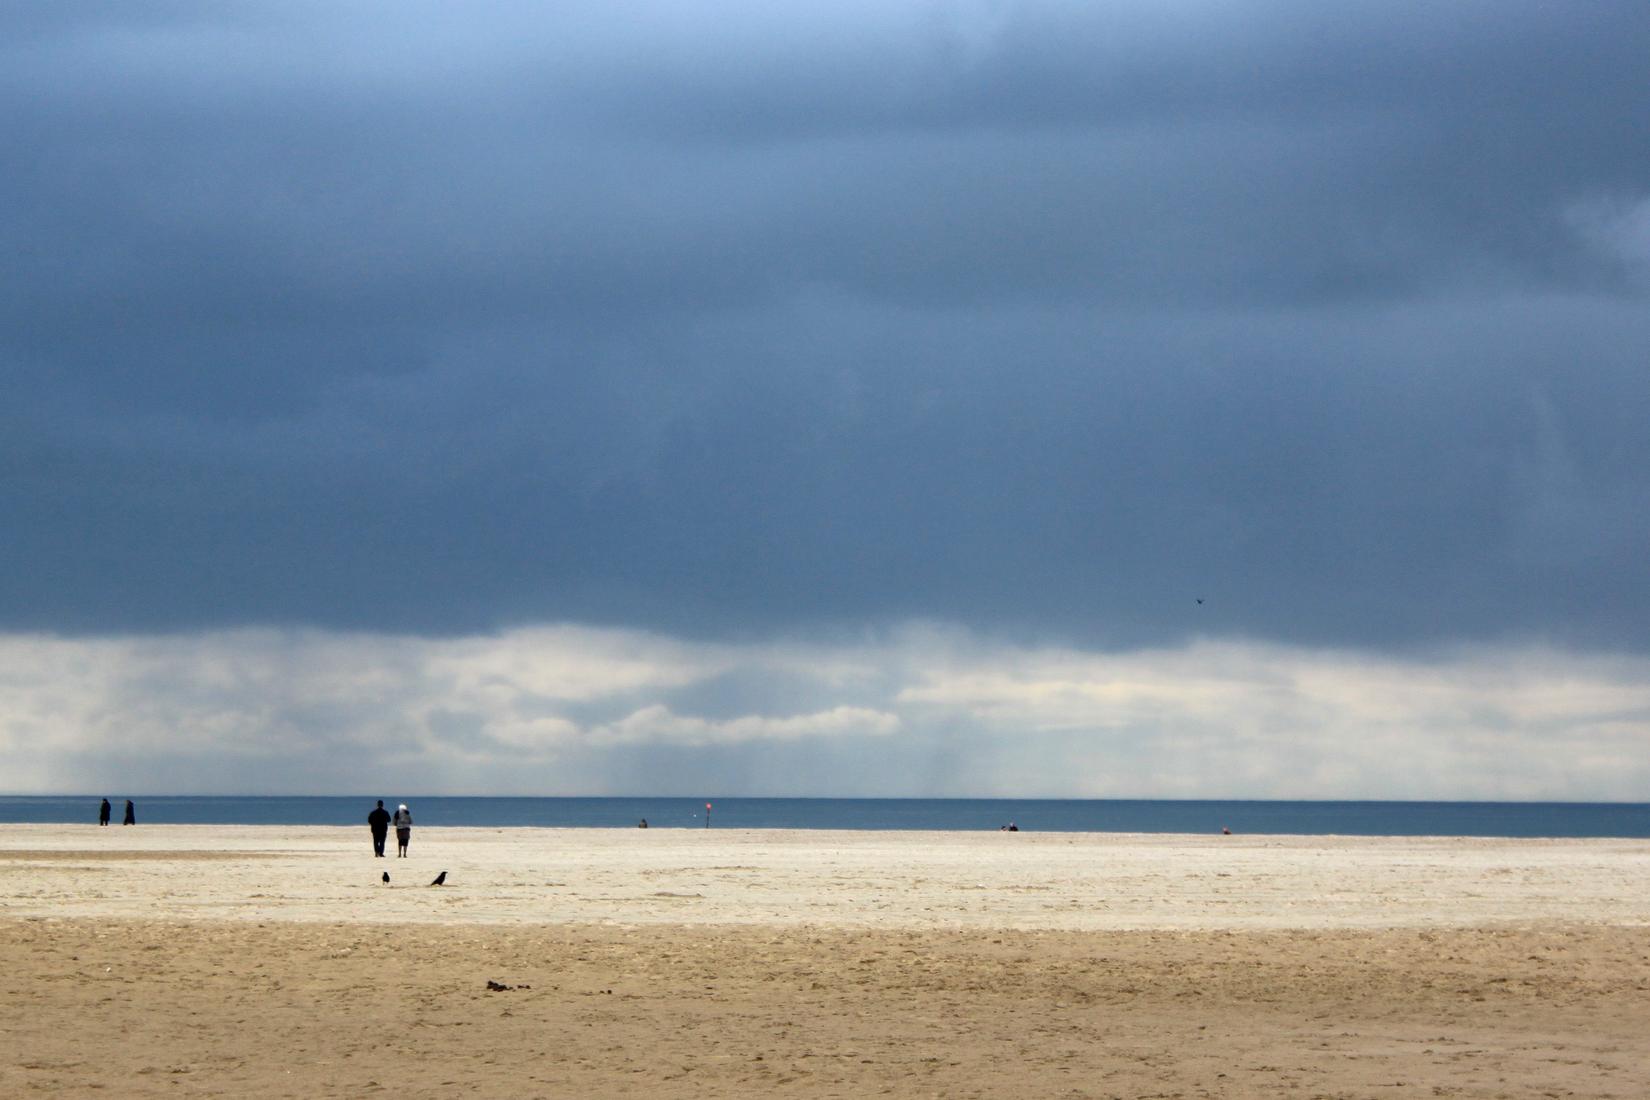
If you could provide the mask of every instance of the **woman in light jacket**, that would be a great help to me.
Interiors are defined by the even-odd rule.
[[[398,858],[407,856],[412,822],[412,816],[406,804],[400,804],[392,819],[392,823],[396,832],[398,848]]]

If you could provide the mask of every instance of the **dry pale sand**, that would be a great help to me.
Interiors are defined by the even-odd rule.
[[[415,829],[411,859],[373,859],[364,828],[0,826],[0,1095],[447,1096],[1003,1096],[1650,1097],[1650,842],[671,830]],[[424,885],[446,869],[449,886]]]

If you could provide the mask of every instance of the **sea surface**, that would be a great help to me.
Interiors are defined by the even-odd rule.
[[[1012,823],[1024,831],[1155,833],[1219,833],[1308,835],[1650,838],[1650,803],[1557,803],[1337,801],[942,799],[718,798],[646,797],[552,798],[383,795],[390,810],[406,801],[418,826],[632,828],[645,818],[650,827],[689,828],[993,831]],[[135,799],[137,824],[361,825],[379,795],[365,796],[147,796]],[[0,796],[0,823],[96,823],[98,795]],[[111,796],[115,823],[121,820],[125,796]]]

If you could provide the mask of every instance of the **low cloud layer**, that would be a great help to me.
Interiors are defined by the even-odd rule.
[[[910,627],[881,637],[784,645],[720,645],[619,630],[547,629],[445,640],[273,631],[89,641],[12,634],[1,641],[0,741],[13,791],[103,790],[214,793],[355,793],[374,790],[460,794],[662,794],[695,795],[1632,799],[1650,778],[1642,741],[1650,719],[1650,665],[1642,659],[1572,656],[1542,648],[1461,650],[1399,660],[1227,641],[1121,653],[1009,646],[953,629]]]

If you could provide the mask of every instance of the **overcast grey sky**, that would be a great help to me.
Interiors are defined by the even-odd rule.
[[[7,789],[363,791],[389,781],[419,792],[1650,797],[1650,141],[1650,9],[1642,3],[564,3],[64,3],[0,9],[0,404],[0,741],[15,765]]]

